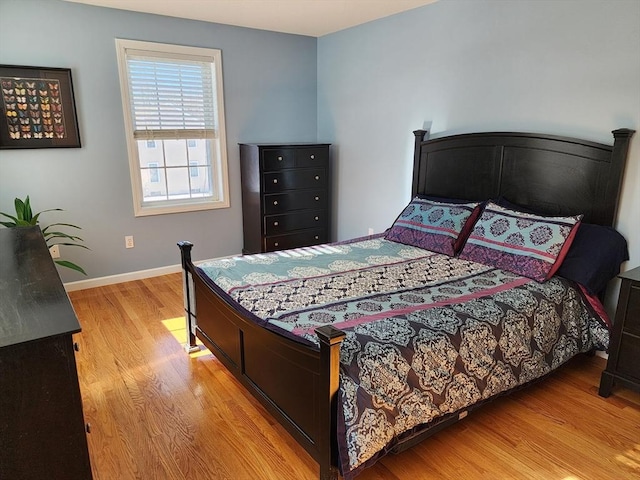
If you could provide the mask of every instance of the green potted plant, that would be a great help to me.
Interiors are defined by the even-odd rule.
[[[1,211],[0,215],[9,218],[11,221],[0,222],[0,224],[8,228],[12,228],[38,225],[42,213],[53,211],[64,211],[59,208],[49,209],[33,214],[30,204],[29,195],[24,201],[18,198],[14,199],[15,211],[15,216]],[[81,244],[84,240],[78,236],[60,231],[60,227],[68,227],[80,230],[82,228],[75,225],[66,223],[53,223],[41,229],[49,249],[55,245],[64,246],[74,246],[89,249],[85,245]],[[60,259],[53,259],[57,264],[77,271],[87,275],[83,268],[72,262]]]

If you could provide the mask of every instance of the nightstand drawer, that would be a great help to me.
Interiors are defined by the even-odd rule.
[[[321,168],[308,168],[304,169],[285,170],[271,173],[265,173],[263,179],[263,191],[266,193],[276,193],[288,190],[296,189],[315,188],[324,188],[327,184],[327,174],[325,169]]]
[[[629,296],[629,300],[625,315],[625,319],[624,330],[640,337],[640,284],[634,283],[631,287]]]
[[[319,190],[305,190],[286,193],[264,195],[263,200],[263,208],[266,215],[285,213],[291,211],[307,209],[323,209],[327,208],[327,193],[325,189]]]
[[[637,381],[640,381],[640,337],[623,333],[620,346],[616,368],[616,371],[620,374],[631,377]]]
[[[305,211],[297,213],[292,213],[280,215],[273,215],[264,217],[264,231],[267,236],[277,235],[298,230],[322,227],[326,226],[327,215],[325,210],[315,210],[313,211]]]

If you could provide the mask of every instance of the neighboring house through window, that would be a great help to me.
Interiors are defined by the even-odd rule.
[[[222,82],[221,50],[116,39],[135,213],[138,216],[228,207],[229,201]]]

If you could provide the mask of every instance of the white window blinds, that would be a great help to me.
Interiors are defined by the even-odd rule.
[[[174,59],[158,58],[148,55],[140,55],[133,51],[127,51],[127,66],[129,74],[129,97],[133,123],[134,138],[138,140],[147,140],[169,138],[217,138],[217,127],[215,120],[217,116],[215,97],[215,73],[212,58],[206,61],[178,58]]]

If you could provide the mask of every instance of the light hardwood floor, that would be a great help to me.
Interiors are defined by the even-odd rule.
[[[189,356],[183,349],[185,334],[180,274],[175,274],[69,293],[83,329],[75,338],[81,347],[77,360],[86,420],[90,423],[89,448],[95,480],[171,480],[176,479],[295,480],[318,479],[318,466],[241,386],[206,349]],[[640,393],[617,388],[607,400],[596,395],[604,359],[580,355],[545,381],[491,403],[468,418],[401,454],[388,456],[358,476],[358,480],[486,479],[597,480],[640,478]]]

